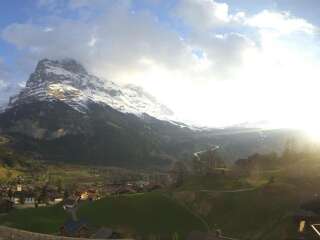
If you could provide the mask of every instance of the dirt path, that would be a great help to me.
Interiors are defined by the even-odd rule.
[[[234,193],[243,192],[252,191],[257,189],[257,187],[252,187],[250,188],[237,189],[233,190],[209,190],[205,189],[199,190],[200,192],[219,193]]]

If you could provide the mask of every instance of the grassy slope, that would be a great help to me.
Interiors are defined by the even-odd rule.
[[[49,208],[43,207],[39,208],[35,209],[36,208],[22,209],[16,209],[10,212],[10,214],[0,217],[0,223],[3,225],[25,230],[43,233],[57,233],[59,230],[59,228],[68,217],[64,210],[62,208],[60,204],[59,206],[47,207]]]
[[[190,176],[186,178],[184,184],[177,190],[196,190],[194,191],[203,190],[228,190],[244,188],[253,187],[245,180],[247,179],[232,177],[226,177],[219,174],[218,175],[204,176]]]
[[[213,229],[219,228],[228,236],[243,239],[282,239],[293,234],[296,230],[293,225],[292,219],[289,215],[299,207],[299,201],[302,194],[301,189],[306,188],[305,177],[301,178],[288,178],[287,174],[283,171],[269,171],[257,176],[234,179],[229,177],[225,178],[220,176],[198,176],[187,179],[183,186],[177,190],[177,199],[186,204],[205,219],[209,226]],[[257,188],[255,190],[240,192],[221,192],[219,191],[241,189],[251,187]],[[271,184],[266,184],[271,175],[275,177],[275,182]],[[199,192],[200,189],[206,189],[210,192]],[[182,195],[179,198],[179,191]]]
[[[293,209],[297,208],[297,202],[293,192],[283,186],[276,190],[276,188],[268,190],[269,189],[260,189],[246,192],[230,193],[222,193],[212,197],[206,196],[210,200],[213,207],[206,218],[212,227],[217,228],[221,228],[226,234],[243,239],[269,239],[269,237],[276,229],[274,228],[283,222],[283,221]]]
[[[127,226],[133,228],[138,233],[144,235],[148,235],[150,234],[171,236],[174,232],[178,232],[180,235],[184,235],[194,229],[201,230],[206,230],[200,220],[180,206],[178,203],[165,197],[158,193],[149,193],[145,194],[130,195],[118,198],[112,198],[104,199],[95,203],[94,208],[89,203],[82,207],[80,211],[80,215],[85,217],[97,226],[111,226],[115,227],[120,226]]]
[[[125,227],[131,230],[134,230],[136,234],[146,236],[150,235],[169,236],[176,232],[181,236],[184,236],[192,230],[205,230],[206,228],[200,220],[176,202],[165,197],[159,193],[148,193],[144,194],[129,195],[118,197],[113,197],[99,200],[93,203],[86,203],[81,206],[78,215],[96,227],[104,226],[117,228],[121,228]],[[0,223],[3,224],[27,230],[46,233],[54,233],[58,231],[60,225],[64,222],[67,217],[61,207],[55,206],[56,207],[33,209],[15,210],[8,215],[1,218]]]

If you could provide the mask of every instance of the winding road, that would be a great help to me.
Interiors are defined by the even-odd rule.
[[[197,159],[198,160],[200,161],[201,160],[199,155],[207,151],[209,151],[207,150],[204,150],[196,152],[193,154]],[[215,151],[221,147],[217,145],[214,146],[209,149],[210,152],[211,151]]]

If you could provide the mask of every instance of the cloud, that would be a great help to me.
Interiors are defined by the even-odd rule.
[[[205,30],[210,29],[216,26],[220,26],[225,24],[230,21],[229,10],[229,6],[225,3],[219,3],[213,0],[179,0],[174,13],[180,18],[193,28],[199,30]]]
[[[247,19],[245,22],[247,25],[261,29],[273,31],[283,34],[288,34],[296,32],[299,32],[307,34],[313,34],[318,30],[315,26],[304,19],[300,18],[293,17],[289,12],[277,12],[265,10]]]
[[[15,45],[21,49],[27,49],[29,54],[38,59],[44,57],[58,58],[67,57],[73,57],[86,64],[89,68],[99,66],[103,66],[107,68],[121,66],[125,68],[142,67],[145,59],[168,67],[178,67],[188,54],[185,45],[177,33],[163,26],[155,21],[154,17],[147,12],[136,13],[132,13],[127,5],[123,4],[116,4],[106,10],[104,15],[88,22],[82,19],[76,20],[72,20],[60,18],[50,23],[50,26],[29,23],[19,24],[12,24],[5,28],[2,35],[5,40]]]
[[[13,23],[6,27],[1,34],[3,39],[17,47],[23,57],[20,61],[19,68],[27,66],[29,74],[38,60],[42,58],[60,58],[69,57],[77,59],[85,65],[88,70],[102,77],[122,83],[131,83],[140,85],[157,97],[185,119],[189,119],[209,125],[225,125],[248,120],[263,120],[267,116],[280,116],[283,110],[290,102],[296,105],[302,104],[296,98],[300,89],[311,90],[306,86],[301,88],[299,79],[310,79],[310,86],[316,86],[314,76],[318,75],[320,51],[315,36],[319,29],[304,19],[293,16],[287,12],[281,12],[264,10],[252,15],[247,13],[229,10],[232,6],[212,0],[181,0],[169,10],[173,13],[161,18],[152,9],[133,6],[134,1],[71,0],[62,2],[58,1],[42,0],[41,8],[53,9],[51,15],[35,22]],[[288,107],[288,117],[295,115],[295,110]],[[288,85],[294,89],[292,94],[287,93]],[[71,11],[70,15],[60,13]],[[308,95],[302,102],[307,103]],[[287,98],[282,97],[285,92]]]
[[[209,67],[203,74],[211,76],[211,79],[221,79],[219,80],[234,78],[238,74],[237,69],[242,67],[244,54],[247,50],[256,48],[255,42],[245,35],[241,33],[243,26],[243,22],[246,17],[245,12],[237,12],[233,15],[229,13],[229,8],[228,4],[211,0],[179,0],[173,11],[173,16],[178,18],[187,26],[189,33],[185,38],[186,42],[193,48],[201,52],[206,59]]]
[[[0,56],[0,109],[5,106],[6,106],[8,102],[10,97],[16,93],[20,87],[18,85],[13,79],[10,73],[10,72],[5,64],[4,60]]]
[[[236,17],[228,14],[228,5],[210,0],[201,1],[197,0],[179,1],[175,8],[176,13],[191,23],[194,28],[192,34],[184,37],[170,25],[162,23],[152,12],[147,9],[132,11],[130,1],[108,1],[108,6],[104,6],[104,14],[93,18],[79,18],[75,19],[63,17],[59,17],[44,19],[41,24],[37,23],[15,23],[6,27],[2,33],[2,38],[28,53],[26,58],[34,62],[41,58],[47,57],[54,58],[72,57],[83,63],[92,71],[113,79],[120,75],[123,81],[130,81],[129,79],[123,80],[124,71],[127,75],[148,72],[148,68],[161,68],[167,71],[183,71],[186,75],[193,76],[195,81],[200,81],[207,75],[214,79],[224,79],[236,74],[235,70],[241,66],[244,52],[251,48],[255,48],[253,41],[246,36],[236,32],[228,32],[220,34],[201,31],[197,26],[209,27],[213,24],[226,24]],[[105,1],[70,0],[66,5],[74,9],[79,9],[89,6],[101,6]],[[47,0],[42,0],[41,6],[51,5],[55,3]],[[234,15],[238,18],[245,16],[241,13]]]

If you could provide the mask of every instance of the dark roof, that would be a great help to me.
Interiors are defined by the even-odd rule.
[[[107,239],[112,237],[113,231],[112,229],[108,228],[100,228],[97,232],[92,235],[91,238],[102,239]]]
[[[75,205],[75,200],[68,198],[69,199],[65,199],[63,203],[65,205]]]
[[[301,209],[298,210],[292,214],[293,216],[298,217],[314,217],[318,216],[317,214],[312,211]]]
[[[81,220],[75,221],[71,219],[70,219],[66,221],[63,226],[62,226],[69,236],[70,235],[75,235],[80,228],[83,227],[87,227],[87,222],[85,220]]]

